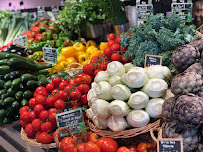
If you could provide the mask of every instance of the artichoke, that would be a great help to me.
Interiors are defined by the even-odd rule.
[[[183,151],[186,152],[190,152],[194,151],[198,148],[198,144],[200,141],[201,137],[199,132],[197,128],[182,128],[180,124],[178,124],[175,122],[168,122],[163,128],[163,138],[183,138]]]
[[[202,46],[203,41],[203,38],[198,38],[189,43],[191,45],[194,47],[196,47],[200,52],[200,54],[203,50],[203,44]]]
[[[170,97],[172,98],[167,98],[169,99],[165,100],[162,106],[162,118],[165,120],[170,120],[172,116],[171,115],[171,109],[175,98],[174,97]]]
[[[184,71],[187,72],[194,72],[202,76],[203,78],[203,65],[202,67],[201,63],[197,63],[193,64]]]
[[[203,98],[203,90],[199,91],[197,95],[202,98]]]
[[[203,85],[203,80],[202,76],[194,72],[187,72],[174,76],[176,77],[172,79],[171,88],[172,93],[177,96],[178,95],[186,94],[190,93],[197,94],[201,89],[202,91]]]
[[[176,69],[179,71],[185,70],[186,68],[195,63],[200,59],[200,54],[199,50],[195,47],[194,47],[191,45],[184,45],[180,47],[173,52],[172,57],[172,62]]]
[[[172,116],[174,120],[176,120],[186,126],[191,127],[198,127],[202,125],[203,125],[203,98],[202,98],[198,96],[193,95],[195,94],[191,94],[187,95],[183,95],[176,98],[173,105],[172,110]]]

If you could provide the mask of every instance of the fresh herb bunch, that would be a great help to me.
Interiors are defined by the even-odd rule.
[[[0,10],[0,20],[3,18],[10,18],[12,15],[10,11]]]
[[[103,23],[106,18],[106,16],[105,15],[99,7],[98,4],[95,3],[94,0],[77,0],[73,2],[71,1],[73,0],[66,0],[65,6],[63,10],[61,11],[60,12],[60,17],[58,18],[61,22],[62,25],[65,30],[76,31],[77,31],[78,34],[80,38],[81,34],[81,32],[80,30],[82,26],[87,26],[91,24],[98,24]]]
[[[186,26],[183,20],[177,15],[173,15],[165,18],[163,14],[157,14],[156,16],[152,17],[150,17],[146,23],[138,25],[140,26],[138,27],[132,27],[129,31],[129,33],[132,33],[132,37],[129,37],[126,33],[121,36],[121,43],[124,47],[128,47],[127,51],[126,52],[126,57],[129,56],[135,66],[144,66],[145,54],[160,55],[162,56],[163,60],[163,65],[169,66],[170,69],[172,69],[171,57],[173,50],[182,45],[190,42],[196,37],[194,32],[191,30],[195,29],[195,25],[187,26]]]

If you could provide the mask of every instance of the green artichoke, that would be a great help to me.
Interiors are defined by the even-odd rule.
[[[184,45],[180,47],[173,52],[172,57],[172,62],[174,66],[178,71],[182,71],[184,70],[191,65],[197,62],[200,58],[200,54],[199,50],[195,47],[194,47],[191,45]]]
[[[171,115],[171,110],[175,97],[171,97],[171,98],[166,99],[163,104],[162,107],[162,118],[165,120],[170,120],[172,116]]]
[[[190,93],[197,94],[201,89],[202,91],[203,85],[203,80],[202,76],[194,72],[184,72],[186,73],[182,73],[178,75],[177,75],[172,79],[171,88],[172,93],[177,96],[178,95],[186,94]]]
[[[187,72],[194,72],[202,76],[203,78],[203,65],[202,67],[201,63],[195,63],[193,64],[184,71]]]
[[[188,94],[190,95],[183,95],[176,98],[173,105],[172,106],[172,115],[173,119],[181,123],[185,126],[190,127],[201,127],[199,126],[203,125],[203,98],[200,97],[193,94]]]
[[[186,152],[190,152],[195,151],[198,147],[198,143],[199,143],[201,138],[200,133],[197,128],[182,128],[182,126],[181,125],[176,123],[177,122],[168,122],[163,128],[163,138],[183,138],[183,151]]]

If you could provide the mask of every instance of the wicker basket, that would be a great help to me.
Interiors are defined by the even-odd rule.
[[[1,125],[0,128],[1,129],[8,127],[15,126],[15,125],[19,125],[20,123],[20,121],[18,120],[16,121],[15,121],[9,124]]]
[[[78,133],[74,135],[72,133],[69,129],[65,127],[60,127],[62,128],[58,128],[55,133],[54,140],[56,144],[58,151],[59,152],[61,152],[60,147],[60,143],[58,139],[58,135],[60,131],[66,131],[75,142],[75,144],[83,143],[87,141],[87,139],[88,135],[92,132],[89,132],[89,130],[87,127],[87,131],[80,133]]]
[[[68,68],[69,70],[64,71],[66,72],[71,76],[72,76],[79,73],[81,69],[82,71],[82,68],[77,68],[71,69],[70,70],[71,66],[76,65],[83,67],[80,63],[71,63]]]
[[[56,143],[47,144],[43,144],[36,141],[36,139],[29,138],[26,134],[22,126],[21,131],[21,137],[24,141],[32,146],[39,147],[40,148],[47,149],[56,148]]]
[[[163,136],[162,135],[162,129],[166,124],[166,122],[165,122],[161,125],[162,126],[158,128],[154,128],[150,129],[150,134],[152,139],[157,143],[159,138],[160,140]],[[157,132],[158,133],[158,137],[155,137],[154,132]]]
[[[116,132],[105,130],[101,130],[97,128],[94,124],[90,122],[89,125],[90,129],[94,132],[101,136],[105,137],[114,138],[112,139],[123,138],[127,138],[134,137],[141,134],[146,133],[150,131],[150,129],[158,129],[156,128],[160,127],[161,122],[160,119],[143,127],[131,129],[130,130],[126,130],[118,132]]]

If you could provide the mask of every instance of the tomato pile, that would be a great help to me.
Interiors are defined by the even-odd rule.
[[[75,144],[73,139],[70,137],[66,137],[62,139],[60,146],[61,151],[64,152],[153,152],[153,148],[151,144],[147,143],[140,143],[137,147],[133,145],[127,147],[123,146],[119,148],[117,142],[114,140],[110,138],[104,137],[99,138],[97,134],[95,133],[91,133],[88,137],[86,143],[81,143],[76,146],[73,144]]]
[[[57,77],[52,78],[52,83],[47,84],[45,88],[41,86],[36,89],[33,96],[29,101],[29,106],[25,106],[20,109],[20,122],[22,127],[25,127],[25,132],[28,137],[35,137],[37,141],[43,144],[49,144],[53,142],[53,134],[57,127],[56,118],[56,114],[63,112],[66,106],[75,109],[82,106],[83,111],[83,115],[86,125],[88,121],[85,112],[85,108],[87,108],[87,94],[90,88],[90,84],[92,81],[92,77],[89,75],[81,73],[83,74],[77,74],[76,78],[72,78],[68,80]]]
[[[121,37],[121,35],[117,37],[112,33],[111,32],[108,36],[109,42],[108,40],[107,46],[108,46],[104,51],[104,55],[110,59],[112,60],[110,61],[118,61],[124,63],[126,63],[130,61],[128,56],[128,58],[125,58],[125,52],[127,49],[127,47],[123,47],[120,43]]]

